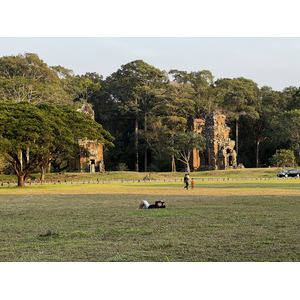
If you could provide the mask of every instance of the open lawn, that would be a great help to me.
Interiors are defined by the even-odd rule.
[[[0,261],[221,261],[300,261],[300,179],[284,179],[282,180],[246,180],[214,181],[197,181],[194,190],[182,190],[183,184],[179,182],[116,183],[82,184],[65,184],[28,186],[24,189],[13,187],[0,187]],[[167,209],[151,210],[136,210],[142,198],[151,203],[157,200],[165,200]]]
[[[64,182],[65,180],[69,182],[74,181],[74,182],[81,181],[95,181],[98,179],[99,181],[120,180],[143,180],[146,176],[153,180],[171,180],[176,179],[178,180],[183,179],[184,172],[175,172],[149,173],[125,171],[111,171],[113,172],[95,173],[47,173],[46,176],[46,180],[49,181]],[[279,172],[284,170],[280,168],[246,168],[244,169],[233,169],[213,171],[204,171],[191,173],[191,177],[198,178],[251,178],[275,178]],[[2,175],[0,177],[0,182],[17,182],[17,177],[14,175]],[[39,181],[40,177],[40,173],[33,173],[26,181]]]
[[[48,185],[47,183],[43,185],[39,184],[27,186],[23,189],[14,186],[8,187],[4,186],[0,188],[0,194],[22,195],[61,194],[130,194],[159,195],[184,195],[197,196],[201,195],[214,196],[236,195],[240,196],[245,195],[289,195],[300,196],[300,178],[285,178],[281,179],[272,179],[242,180],[235,179],[227,180],[201,180],[195,181],[195,189],[183,190],[184,183],[179,181],[175,182],[122,182],[113,182],[109,183],[105,182],[94,183],[76,184],[65,183]]]

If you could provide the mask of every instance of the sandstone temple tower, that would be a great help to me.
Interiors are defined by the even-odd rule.
[[[225,124],[226,116],[219,111],[215,110],[207,116],[206,120],[200,119],[190,119],[188,124],[190,129],[194,131],[204,135],[206,139],[206,150],[202,153],[195,149],[192,154],[192,161],[191,166],[193,171],[202,170],[219,170],[231,168],[237,168],[237,164],[236,153],[234,149],[235,143],[229,137],[230,128]]]
[[[95,173],[94,172],[105,172],[104,166],[103,151],[103,145],[96,142],[98,141],[89,140],[85,139],[83,140],[78,140],[78,144],[86,151],[90,154],[87,156],[82,153],[79,154],[78,158],[70,162],[70,170],[74,171]],[[87,104],[83,104],[83,106],[77,111],[83,112],[89,115],[94,120],[94,112],[92,108]]]

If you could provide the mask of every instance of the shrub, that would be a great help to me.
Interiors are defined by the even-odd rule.
[[[117,171],[128,171],[129,170],[128,166],[124,163],[119,163],[117,166]]]
[[[292,150],[280,149],[282,150],[277,150],[270,160],[272,163],[278,167],[293,167],[295,163],[295,156],[293,151]]]

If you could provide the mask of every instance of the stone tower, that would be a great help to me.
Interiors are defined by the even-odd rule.
[[[219,111],[220,110],[215,110],[207,116],[206,120],[198,119],[194,119],[193,126],[192,130],[199,133],[204,135],[206,139],[206,150],[202,153],[196,150],[193,151],[192,160],[192,168],[194,171],[199,170],[218,170],[232,168],[236,168],[237,166],[236,153],[234,149],[236,143],[230,139],[229,136],[230,128],[225,124],[226,116]]]
[[[90,155],[88,157],[82,153],[79,154],[78,158],[70,162],[70,170],[74,171],[87,172],[93,173],[96,172],[101,172],[105,171],[104,167],[103,150],[103,145],[98,143],[96,141],[84,139],[85,140],[78,140],[78,144]],[[78,111],[88,114],[94,120],[94,111],[88,104],[84,104]]]

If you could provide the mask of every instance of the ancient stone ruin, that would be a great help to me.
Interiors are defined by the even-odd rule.
[[[72,160],[69,165],[70,165],[70,171],[83,172],[88,172],[92,173],[97,172],[101,172],[105,171],[104,167],[103,152],[103,146],[95,141],[87,140],[78,140],[79,145],[86,151],[88,151],[89,155],[87,157],[84,153],[84,151],[81,152],[76,159]]]
[[[70,171],[83,172],[92,172],[90,173],[99,172],[105,172],[104,166],[103,151],[103,145],[96,141],[84,139],[85,140],[78,140],[78,144],[82,147],[83,151],[78,155],[78,158],[74,159],[69,163]],[[94,112],[92,108],[87,104],[83,104],[83,106],[77,111],[83,112],[89,115],[94,120]]]
[[[219,111],[220,110],[216,110],[208,115],[206,119],[190,119],[188,123],[189,129],[205,136],[206,140],[206,148],[203,153],[199,153],[199,150],[194,149],[192,155],[191,170],[195,171],[202,170],[220,170],[224,169],[237,168],[237,164],[236,153],[234,149],[236,143],[230,139],[229,136],[230,128],[225,124],[226,116]]]

